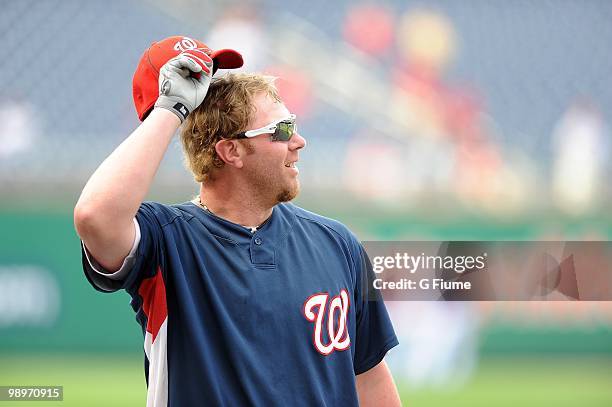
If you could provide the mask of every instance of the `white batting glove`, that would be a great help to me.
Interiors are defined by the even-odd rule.
[[[192,49],[183,52],[177,56],[171,59],[161,67],[159,77],[159,97],[154,106],[169,110],[177,115],[182,123],[190,113],[202,103],[209,88],[212,77],[212,73],[213,61],[206,53],[199,49]]]

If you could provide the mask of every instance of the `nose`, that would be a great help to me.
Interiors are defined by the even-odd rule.
[[[301,136],[302,135],[297,132],[291,137],[289,148],[292,150],[298,150],[304,148],[307,144],[305,138]]]

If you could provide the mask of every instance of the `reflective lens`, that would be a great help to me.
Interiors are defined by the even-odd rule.
[[[287,120],[280,122],[276,125],[276,129],[271,138],[274,141],[289,141],[295,132],[297,132],[297,125],[295,122],[295,118],[291,120]]]

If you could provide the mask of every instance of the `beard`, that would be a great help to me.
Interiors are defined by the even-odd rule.
[[[251,179],[250,183],[255,187],[255,194],[259,197],[262,202],[268,202],[269,205],[273,206],[279,203],[288,202],[296,198],[300,190],[300,184],[298,179],[287,180],[285,176],[266,170],[260,171],[262,172],[257,171],[251,174]]]
[[[285,188],[281,190],[278,194],[276,199],[277,203],[281,203],[288,202],[296,198],[299,193],[300,189],[300,186],[299,181],[296,180],[296,185],[292,188]]]
[[[300,184],[298,179],[293,180],[288,183],[284,176],[267,168],[259,167],[250,173],[253,185],[257,185],[259,194],[274,199],[272,206],[281,203],[288,202],[296,198],[300,190]],[[255,154],[256,150],[254,144],[249,140],[240,140],[244,145],[248,155]]]

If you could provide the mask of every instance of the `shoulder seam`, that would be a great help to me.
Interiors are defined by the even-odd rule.
[[[308,221],[315,223],[328,229],[341,238],[343,241],[347,246],[348,247],[346,248],[350,248],[349,243],[342,234],[330,226],[324,223],[312,218],[303,216],[303,215],[296,213],[295,212],[295,216],[305,220]],[[349,249],[349,253],[350,253],[350,249]]]
[[[162,228],[167,226],[173,223],[174,223],[175,220],[180,217],[182,218],[182,214],[178,214],[174,213],[173,214],[170,220],[165,221],[167,222],[161,223],[161,226]]]
[[[188,212],[190,216],[190,218],[185,217],[183,212],[186,212],[175,206],[162,204],[166,209],[166,211],[155,208],[154,212],[159,223],[161,228],[163,228],[175,222],[177,218],[182,218],[189,222],[194,216]],[[172,212],[170,216],[168,216],[168,212]]]

